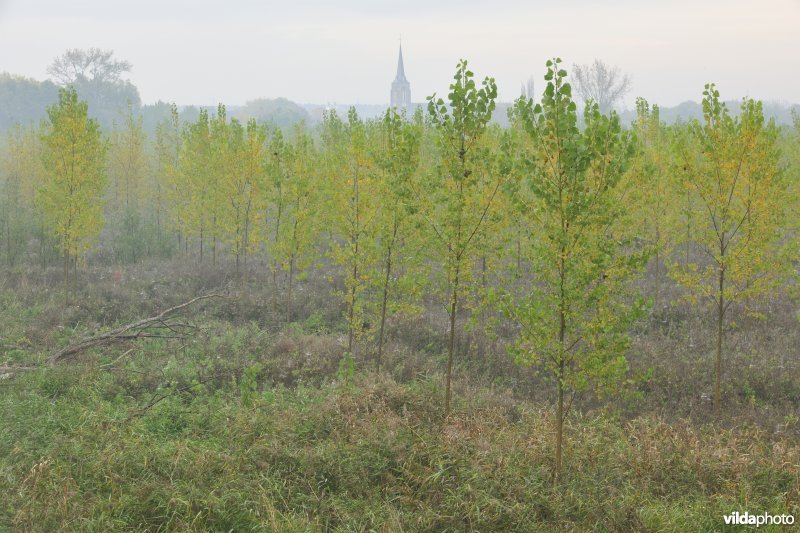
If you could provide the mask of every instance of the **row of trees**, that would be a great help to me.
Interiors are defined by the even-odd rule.
[[[647,309],[631,282],[649,262],[655,268],[653,300],[660,301],[662,280],[668,273],[693,298],[706,300],[714,307],[716,344],[714,406],[719,410],[726,314],[732,305],[746,304],[778,287],[790,275],[795,241],[788,217],[796,207],[797,188],[778,151],[781,142],[794,151],[797,133],[781,136],[773,123],[766,123],[760,103],[745,99],[739,116],[733,118],[713,85],[706,86],[703,100],[704,120],[667,127],[659,119],[657,107],[637,101],[638,120],[628,130],[590,101],[581,118],[560,59],[547,62],[546,87],[540,101],[521,96],[510,112],[511,128],[503,129],[489,124],[497,93],[493,78],[477,84],[465,61],[460,62],[446,100],[432,95],[426,112],[408,118],[389,109],[381,120],[362,121],[353,109],[345,118],[329,112],[316,131],[299,126],[287,133],[229,118],[223,105],[213,115],[201,110],[198,120],[182,125],[175,107],[150,141],[133,113],[105,140],[72,89],[63,89],[42,127],[14,130],[7,143],[2,203],[4,251],[10,265],[31,254],[30,242],[62,252],[65,284],[78,256],[92,246],[103,229],[104,211],[111,224],[105,231],[119,261],[192,250],[198,261],[219,262],[225,253],[239,278],[246,283],[249,258],[256,253],[268,259],[275,285],[284,282],[283,317],[292,321],[292,286],[324,258],[336,268],[336,293],[344,304],[350,354],[369,345],[380,367],[387,315],[418,309],[424,293],[438,300],[449,314],[445,408],[449,413],[457,318],[466,314],[482,321],[493,310],[515,322],[519,332],[513,347],[517,363],[545,368],[556,384],[556,471],[561,463],[564,421],[576,393],[590,388],[600,392],[616,389],[626,376],[630,324]]]

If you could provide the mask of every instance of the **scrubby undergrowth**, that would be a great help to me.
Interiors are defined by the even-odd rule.
[[[588,530],[709,530],[721,528],[722,515],[737,510],[798,513],[800,448],[795,440],[769,439],[758,429],[695,428],[684,422],[667,423],[649,416],[622,423],[607,415],[577,416],[570,422],[566,468],[559,484],[551,484],[551,424],[547,411],[483,390],[459,397],[455,413],[446,421],[441,420],[439,380],[420,380],[400,385],[387,376],[361,375],[316,387],[259,386],[260,372],[250,372],[216,386],[203,385],[171,395],[144,411],[121,388],[112,372],[67,368],[20,376],[2,388],[0,412],[5,428],[0,437],[0,492],[6,495],[0,506],[0,527],[15,530],[215,530],[219,531],[296,530],[512,530],[561,529]]]
[[[345,358],[346,340],[340,310],[312,280],[299,287],[295,321],[287,325],[276,318],[267,281],[253,278],[250,289],[226,299],[205,302],[187,318],[201,329],[184,340],[154,339],[92,351],[60,366],[3,375],[0,391],[0,530],[283,531],[434,531],[639,530],[662,531],[720,530],[723,515],[736,511],[791,513],[800,519],[800,444],[796,412],[798,381],[789,358],[781,371],[750,365],[760,352],[790,342],[785,338],[770,339],[758,323],[742,322],[743,338],[764,338],[761,344],[741,345],[735,356],[743,368],[726,393],[731,408],[715,420],[700,397],[703,375],[696,356],[681,341],[687,330],[680,307],[672,307],[637,329],[630,359],[633,369],[653,369],[621,398],[578,398],[568,419],[564,469],[560,482],[553,483],[552,386],[529,370],[514,367],[499,342],[470,333],[460,337],[453,415],[443,420],[444,318],[431,307],[420,317],[392,321],[382,374],[376,374],[368,349],[355,361]],[[64,309],[58,294],[34,273],[9,276],[0,288],[0,365],[40,365],[49,353],[88,332],[141,318],[225,283],[224,278],[188,276],[160,265],[134,271],[121,284],[107,277],[79,286],[74,305]]]

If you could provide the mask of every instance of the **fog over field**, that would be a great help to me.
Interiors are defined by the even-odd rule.
[[[496,77],[501,101],[512,101],[519,93],[519,86],[531,76],[541,78],[544,60],[558,54],[568,65],[589,63],[598,57],[632,75],[632,89],[624,103],[631,108],[636,95],[667,107],[698,98],[698,88],[712,79],[729,94],[796,103],[800,90],[800,35],[795,26],[800,17],[800,4],[795,0],[765,0],[756,7],[748,0],[709,0],[664,2],[627,0],[554,2],[503,0],[491,3],[473,0],[381,2],[358,0],[339,2],[308,1],[284,2],[247,0],[115,1],[3,0],[0,4],[0,70],[44,80],[48,63],[67,48],[109,48],[135,65],[130,79],[140,90],[143,103],[166,101],[198,105],[239,105],[256,98],[286,97],[298,103],[379,104],[388,103],[388,84],[393,80],[398,42],[402,38],[414,102],[449,84],[449,72],[459,57],[469,58],[476,69]]]

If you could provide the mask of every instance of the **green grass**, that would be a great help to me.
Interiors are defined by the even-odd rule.
[[[503,353],[496,358],[460,357],[456,370],[454,412],[448,420],[442,420],[442,327],[436,320],[418,319],[395,325],[385,356],[384,375],[372,374],[368,349],[357,359],[342,359],[346,349],[338,309],[319,308],[323,296],[309,294],[308,308],[293,325],[274,325],[267,292],[239,300],[208,301],[185,318],[200,327],[193,336],[177,342],[153,339],[91,351],[61,365],[0,378],[0,531],[577,531],[724,531],[722,516],[732,511],[800,515],[800,444],[797,417],[793,415],[799,381],[788,371],[776,382],[770,372],[745,364],[758,353],[744,350],[736,365],[747,379],[730,381],[732,408],[716,421],[700,401],[702,373],[693,354],[679,351],[681,339],[644,330],[630,357],[639,368],[654,367],[654,378],[642,383],[628,400],[578,401],[567,423],[564,473],[557,484],[552,479],[553,452],[551,386],[526,370],[513,367]],[[146,276],[129,287],[93,284],[76,297],[76,305],[64,309],[58,296],[35,283],[10,290],[0,287],[0,365],[40,365],[52,351],[94,330],[132,321],[190,298],[199,291],[190,277],[165,280],[175,286],[157,301],[139,296],[153,281]]]
[[[795,442],[768,439],[757,429],[724,430],[710,426],[700,428],[643,417],[624,424],[602,415],[574,418],[569,426],[566,468],[560,484],[552,484],[550,469],[552,453],[548,412],[527,404],[513,406],[505,397],[482,391],[458,398],[454,417],[441,421],[439,380],[422,380],[400,385],[388,377],[361,374],[346,383],[317,386],[246,388],[247,402],[235,378],[174,394],[141,412],[145,394],[138,398],[126,396],[113,372],[66,367],[26,374],[5,381],[0,392],[0,494],[0,529],[44,531],[65,530],[196,530],[235,531],[380,530],[519,531],[544,530],[672,531],[721,529],[723,514],[736,510],[798,513],[800,449]]]

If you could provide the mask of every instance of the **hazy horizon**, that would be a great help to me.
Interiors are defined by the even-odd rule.
[[[557,54],[568,66],[600,59],[630,75],[633,87],[624,104],[629,106],[637,95],[666,107],[701,98],[703,84],[714,80],[726,101],[747,96],[767,101],[797,102],[800,91],[800,58],[790,53],[800,42],[794,27],[800,13],[799,0],[766,0],[757,9],[745,1],[702,0],[690,3],[684,0],[665,6],[656,3],[615,0],[602,6],[583,0],[567,6],[505,0],[488,7],[478,2],[446,0],[431,6],[418,0],[388,6],[353,0],[334,6],[319,1],[285,4],[247,0],[222,4],[208,0],[153,0],[110,2],[87,0],[65,4],[51,0],[25,2],[0,0],[0,71],[46,80],[48,65],[68,48],[98,48],[114,50],[116,57],[134,64],[128,79],[138,87],[143,102],[173,101],[183,105],[243,104],[250,99],[284,97],[302,104],[386,104],[395,72],[398,46],[402,34],[406,74],[411,84],[412,101],[421,102],[433,92],[445,94],[458,58],[467,58],[478,77],[490,75],[497,79],[500,100],[511,101],[519,94],[520,85],[533,75],[537,93],[543,88],[544,61]]]

